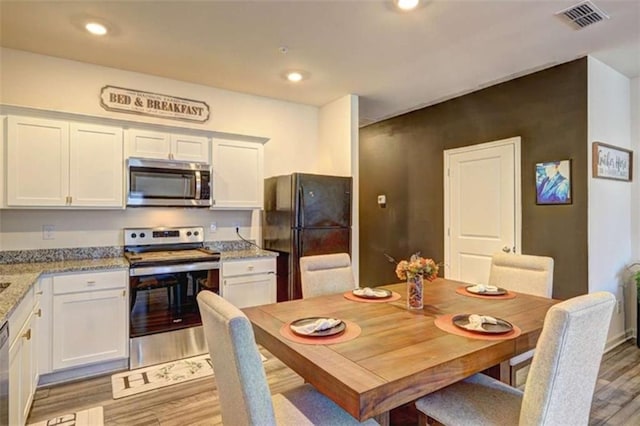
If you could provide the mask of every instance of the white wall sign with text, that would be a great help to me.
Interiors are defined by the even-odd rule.
[[[632,181],[633,157],[633,151],[599,142],[593,142],[592,158],[592,171],[593,177],[617,180],[628,181]]]
[[[210,113],[209,106],[204,102],[187,99],[166,95],[142,91],[111,86],[104,86],[101,91],[100,103],[103,108],[109,111],[113,111],[146,115],[163,118],[201,122],[206,122],[209,118]]]

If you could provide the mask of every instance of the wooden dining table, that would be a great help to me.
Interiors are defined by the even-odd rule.
[[[423,310],[409,310],[406,306],[406,283],[380,286],[403,296],[398,300],[386,303],[365,303],[347,299],[342,293],[252,307],[243,309],[253,325],[256,341],[321,392],[330,398],[354,417],[362,421],[373,417],[382,424],[388,424],[391,410],[474,374],[506,362],[512,357],[535,347],[548,309],[559,301],[520,293],[510,299],[479,298],[457,293],[455,290],[468,284],[439,278],[431,282],[425,281]],[[340,343],[326,344],[307,344],[294,341],[284,336],[280,331],[285,324],[304,317],[332,317],[355,323],[361,328],[361,333],[354,339]],[[448,314],[473,314],[488,315],[505,320],[521,329],[520,337],[501,340],[485,340],[465,337],[444,331],[434,324],[436,317]]]

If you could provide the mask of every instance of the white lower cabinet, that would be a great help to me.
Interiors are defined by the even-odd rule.
[[[33,288],[28,293],[9,318],[10,343],[9,350],[9,425],[24,425],[28,416],[38,378],[38,362],[36,341],[38,336],[38,323],[36,314],[38,307],[33,296]]]
[[[53,276],[52,350],[51,363],[53,371],[100,362],[124,358],[128,357],[128,276],[125,270],[85,273]]]
[[[261,259],[227,261],[222,262],[222,277],[221,296],[226,299],[239,308],[254,306],[276,302],[276,262],[275,258],[261,258]]]

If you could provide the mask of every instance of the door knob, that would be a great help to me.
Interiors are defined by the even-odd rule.
[[[502,251],[506,253],[510,253],[511,252],[511,248],[510,248],[506,246],[505,245],[502,249]]]

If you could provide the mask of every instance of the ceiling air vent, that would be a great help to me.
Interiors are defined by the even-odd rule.
[[[584,1],[582,2],[555,14],[563,18],[575,29],[580,29],[604,20],[610,18],[606,13],[596,6],[590,1]]]

